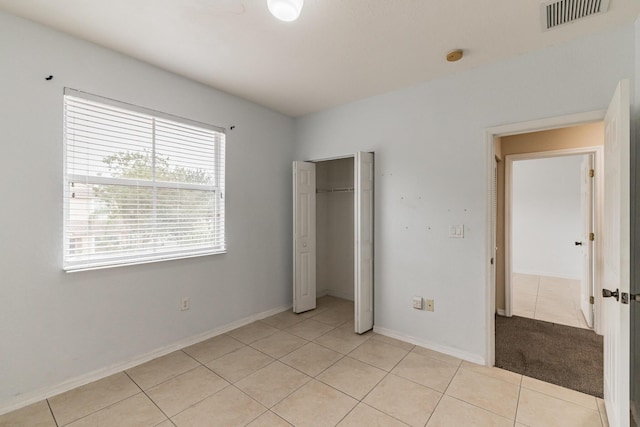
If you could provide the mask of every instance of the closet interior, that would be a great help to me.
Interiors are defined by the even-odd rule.
[[[318,296],[329,295],[354,302],[354,158],[348,158],[338,159],[316,162],[316,291]]]

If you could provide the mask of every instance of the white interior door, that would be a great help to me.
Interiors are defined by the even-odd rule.
[[[629,395],[630,317],[630,308],[628,304],[623,304],[624,294],[628,295],[630,287],[630,121],[629,86],[628,79],[619,83],[605,117],[605,154],[604,199],[603,262],[603,274],[602,278],[603,296],[606,290],[619,292],[620,302],[613,296],[605,298],[602,303],[604,343],[604,394],[606,409],[610,426],[629,427]]]
[[[316,308],[316,172],[314,163],[295,161],[293,165],[293,258],[293,312],[299,313]]]
[[[355,285],[354,324],[356,333],[363,333],[373,328],[373,203],[374,157],[372,153],[358,152],[355,156],[354,210],[355,252]]]
[[[590,233],[594,232],[594,201],[593,197],[594,191],[594,178],[592,172],[594,169],[594,154],[588,154],[584,156],[581,168],[581,202],[582,232],[581,240],[582,256],[582,274],[580,294],[581,309],[584,317],[589,327],[593,328],[594,308],[591,298],[594,294],[593,288],[594,280],[593,251],[594,243],[590,238]]]

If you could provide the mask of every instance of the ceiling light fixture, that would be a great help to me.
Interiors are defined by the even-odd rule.
[[[269,10],[271,14],[280,20],[287,22],[295,21],[299,17],[301,10],[303,6],[304,0],[267,0],[267,5]]]

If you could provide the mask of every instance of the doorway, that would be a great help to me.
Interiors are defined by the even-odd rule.
[[[373,153],[359,152],[351,156],[303,162],[294,162],[293,168],[294,224],[293,255],[293,293],[294,299],[293,310],[296,314],[316,309],[318,296],[326,295],[342,299],[347,304],[351,301],[353,309],[354,332],[361,334],[373,329]]]
[[[506,316],[515,315],[575,327],[590,329],[594,326],[595,298],[594,287],[595,281],[594,242],[601,209],[596,209],[596,189],[601,187],[596,181],[595,162],[601,158],[602,150],[600,146],[511,155],[506,155],[505,190],[505,312]],[[602,122],[575,128],[562,129],[563,137],[570,138],[580,136],[590,144],[603,141]],[[549,138],[548,132],[541,132],[537,137]]]
[[[592,324],[595,299],[592,256],[597,242],[588,239],[590,234],[598,235],[599,215],[592,213],[595,197],[602,192],[597,179],[604,138],[603,121],[593,123],[501,137],[496,142],[498,166],[497,241],[497,275],[502,281],[504,291],[498,294],[496,305],[504,304],[496,323],[496,365],[538,379],[597,396],[602,397],[603,384],[602,380],[603,350],[602,337],[589,330],[588,322]]]
[[[526,259],[514,267],[513,240],[513,227],[512,208],[514,196],[513,185],[514,166],[525,165],[530,161],[537,162],[551,161],[550,159],[558,158],[560,162],[569,156],[589,156],[589,162],[593,161],[594,177],[589,177],[586,183],[581,182],[580,187],[590,185],[589,189],[592,200],[584,203],[594,205],[592,217],[584,220],[585,227],[572,236],[563,231],[564,237],[552,232],[543,231],[562,249],[566,256],[581,254],[595,259],[595,255],[601,253],[601,239],[589,240],[589,233],[601,235],[603,173],[597,174],[597,170],[602,171],[604,131],[603,120],[594,120],[587,123],[579,123],[572,126],[558,127],[530,132],[508,134],[495,137],[493,143],[496,172],[493,208],[496,212],[491,215],[496,218],[492,227],[495,231],[494,257],[495,293],[495,306],[498,314],[512,316],[513,288],[512,284],[515,272],[517,279],[524,279],[516,274],[525,273],[531,276],[559,276],[558,256],[549,261],[556,264],[539,267],[545,262],[532,260],[531,247],[535,247],[532,240],[540,237],[530,235],[531,230],[527,230],[529,241],[519,242]],[[573,276],[580,275],[582,301],[590,302],[590,296],[595,296],[599,290],[594,287],[593,275],[595,266],[586,259],[582,265],[590,268],[590,272],[572,273]],[[598,316],[599,302],[595,297],[593,307],[586,307],[587,324],[594,325],[594,331],[599,332]],[[548,172],[538,169],[533,172],[540,174],[539,181],[549,180]],[[549,215],[550,208],[537,206],[536,211],[542,215]],[[555,185],[551,182],[552,191],[557,193],[561,184]],[[543,203],[550,203],[552,195],[545,195]],[[596,311],[595,323],[591,321],[590,311]],[[582,204],[583,195],[580,195],[580,209],[586,209]],[[535,212],[532,208],[524,207],[524,211]],[[582,243],[576,252],[575,242]],[[525,185],[531,185],[527,180],[525,171]],[[589,216],[586,212],[575,216]],[[590,174],[589,169],[579,173]],[[529,312],[534,307],[528,306]]]
[[[604,335],[604,401],[610,425],[629,425],[630,393],[630,363],[635,357],[630,350],[630,339],[633,329],[630,319],[630,226],[631,222],[630,205],[630,93],[628,80],[621,80],[616,87],[607,110],[596,111],[490,128],[486,131],[487,165],[491,165],[498,153],[495,146],[496,140],[500,137],[595,122],[604,120],[605,131],[603,157],[604,168],[602,238],[595,240],[599,255],[596,259],[598,274],[595,287],[596,304],[600,303],[600,319],[596,319],[595,328]],[[497,268],[496,222],[491,221],[493,214],[490,209],[494,204],[492,189],[493,177],[489,168],[486,178],[488,233],[487,237],[486,304],[486,359],[489,366],[495,365],[495,332],[497,304]]]

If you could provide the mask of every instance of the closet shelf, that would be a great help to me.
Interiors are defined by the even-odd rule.
[[[327,193],[346,192],[353,192],[355,188],[351,187],[344,187],[342,188],[320,189],[316,189],[316,193]]]

